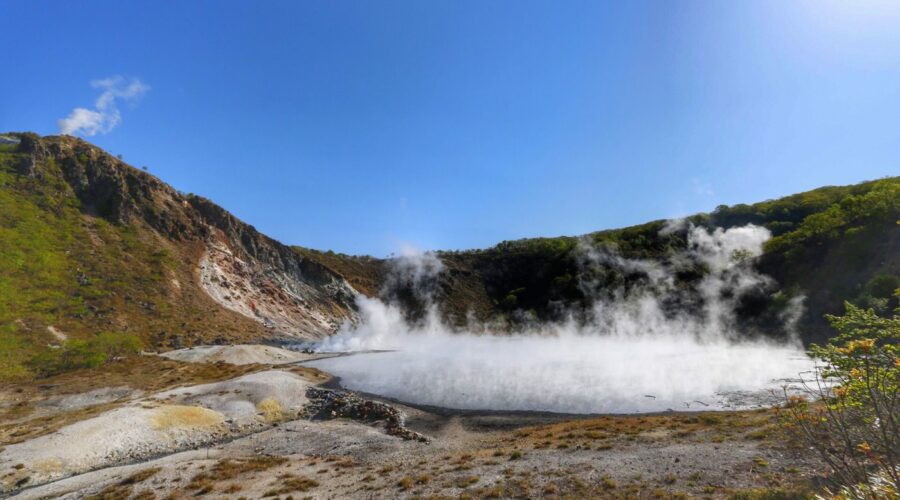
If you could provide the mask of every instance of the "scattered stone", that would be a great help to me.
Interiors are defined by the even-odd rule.
[[[326,420],[338,418],[346,418],[367,423],[383,423],[385,431],[388,435],[399,437],[405,440],[413,440],[421,442],[429,442],[428,438],[405,427],[405,418],[402,412],[387,404],[361,398],[353,393],[315,387],[308,387],[306,395],[310,402],[306,409],[310,418],[314,420]]]

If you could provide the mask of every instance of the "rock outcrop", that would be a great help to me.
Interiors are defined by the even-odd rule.
[[[82,212],[90,216],[101,217],[116,225],[131,225],[149,228],[174,245],[197,247],[195,266],[199,287],[220,305],[264,325],[274,337],[319,338],[334,332],[344,321],[355,319],[354,298],[357,293],[341,275],[262,234],[206,198],[180,193],[154,176],[129,165],[81,139],[67,136],[39,137],[33,134],[15,134],[21,141],[17,151],[24,154],[17,169],[21,175],[47,182],[61,178],[79,202]]]

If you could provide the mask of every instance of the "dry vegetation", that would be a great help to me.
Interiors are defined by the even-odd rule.
[[[786,445],[774,410],[592,417],[517,427],[515,417],[499,428],[487,427],[479,417],[441,417],[454,431],[447,435],[438,429],[431,444],[387,440],[369,450],[370,443],[341,445],[339,436],[348,431],[346,423],[316,431],[318,424],[308,422],[284,423],[267,431],[268,438],[247,436],[218,448],[218,457],[204,459],[202,454],[176,461],[153,462],[144,470],[111,477],[96,490],[96,498],[150,497],[151,492],[159,498],[227,497],[232,498],[397,498],[707,498],[778,499],[807,498],[811,477],[821,465],[797,459],[796,451]],[[298,453],[292,443],[300,444],[317,434],[302,434],[303,430],[338,433],[320,435],[322,453]]]
[[[55,431],[64,426],[99,414],[122,404],[131,398],[126,397],[115,401],[83,407],[69,411],[50,412],[41,404],[56,398],[85,393],[95,389],[107,387],[127,387],[136,392],[151,393],[186,385],[193,385],[229,379],[262,369],[259,365],[199,364],[178,362],[155,356],[136,356],[124,362],[112,363],[100,368],[79,370],[22,383],[8,383],[0,385],[0,393],[3,397],[3,402],[0,406],[0,445],[13,444]]]
[[[742,466],[754,487],[734,488],[719,483],[708,470],[681,474],[674,471],[616,477],[590,465],[593,457],[614,456],[618,451],[658,444],[716,443],[726,447],[733,443],[747,442],[763,451],[779,448],[782,437],[773,411],[762,411],[636,416],[611,416],[552,423],[492,434],[476,445],[457,452],[443,453],[427,449],[409,459],[380,464],[332,456],[294,458],[281,465],[288,470],[303,470],[302,474],[278,471],[265,495],[278,496],[306,490],[299,488],[277,487],[276,482],[299,479],[297,484],[319,494],[337,485],[342,495],[381,497],[446,498],[588,498],[686,498],[690,497],[779,498],[808,498],[808,473],[788,465],[791,459],[751,457]],[[213,484],[202,483],[212,491],[227,490],[223,483],[229,475]],[[569,457],[579,457],[573,465],[566,465]]]
[[[116,483],[106,487],[96,494],[89,497],[89,500],[116,500],[124,498],[128,498],[132,496],[135,485],[142,483],[156,474],[161,470],[157,467],[142,470]],[[140,494],[135,498],[156,498],[152,493],[148,496],[146,493]]]

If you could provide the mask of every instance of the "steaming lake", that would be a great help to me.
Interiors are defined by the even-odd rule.
[[[701,343],[686,337],[623,338],[595,336],[543,337],[539,336],[499,337],[468,335],[410,335],[402,344],[402,348],[391,352],[359,353],[313,361],[306,364],[338,376],[343,387],[414,404],[465,410],[540,411],[579,414],[656,412],[670,410],[731,410],[769,406],[778,402],[785,384],[798,390],[802,372],[808,380],[814,363],[800,348],[759,343],[731,344],[725,342]]]

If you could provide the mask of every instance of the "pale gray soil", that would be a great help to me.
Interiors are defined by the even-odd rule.
[[[802,485],[822,467],[813,461],[802,459],[772,436],[767,413],[745,412],[699,418],[704,414],[668,414],[653,416],[582,417],[531,413],[487,413],[428,410],[389,402],[405,415],[408,428],[430,438],[427,443],[387,435],[382,425],[346,420],[309,420],[303,410],[311,381],[288,371],[270,369],[223,382],[182,388],[150,396],[64,428],[59,431],[10,446],[0,452],[0,480],[15,498],[83,498],[103,492],[109,499],[143,495],[156,497],[259,498],[268,494],[273,498],[371,498],[429,496],[520,497],[621,495],[640,498],[667,497],[679,492],[700,496],[723,497],[738,489]],[[255,457],[284,457],[263,468],[222,475],[216,472],[222,464]],[[97,389],[80,396],[86,400],[105,400],[121,393],[120,389]],[[81,403],[71,396],[52,404],[63,406]],[[143,470],[145,475],[123,486],[122,481]]]
[[[223,382],[193,386],[164,392],[131,402],[123,406],[64,427],[55,432],[5,447],[0,453],[0,492],[15,489],[17,484],[25,486],[41,483],[115,464],[140,460],[212,443],[258,430],[274,422],[295,416],[307,403],[305,393],[310,382],[293,373],[269,369]]]
[[[797,463],[782,452],[751,441],[719,443],[707,442],[672,442],[666,439],[630,442],[622,441],[607,450],[550,449],[525,451],[521,459],[509,459],[517,444],[508,431],[486,429],[498,422],[483,421],[477,416],[428,418],[425,414],[418,431],[430,430],[431,444],[395,439],[369,426],[349,421],[295,421],[210,448],[174,454],[138,465],[106,468],[28,490],[15,498],[79,498],[95,494],[142,469],[159,466],[161,470],[134,490],[149,490],[161,497],[172,492],[192,493],[186,487],[192,477],[214,466],[220,459],[269,455],[289,457],[288,463],[237,481],[222,480],[208,498],[258,498],[277,487],[286,473],[313,479],[320,484],[296,497],[341,498],[402,497],[435,494],[457,497],[463,493],[500,486],[509,489],[509,483],[527,483],[531,496],[575,480],[599,488],[611,479],[620,488],[630,483],[645,485],[642,490],[691,491],[724,491],[768,484],[767,476],[787,474]],[[406,477],[428,477],[427,482],[404,490],[399,483]],[[227,496],[221,492],[233,484],[241,486],[239,492]]]
[[[170,359],[187,362],[203,362],[207,363],[222,362],[237,365],[254,364],[283,364],[320,358],[322,355],[314,355],[266,345],[248,345],[229,345],[199,346],[165,352],[159,355]]]

